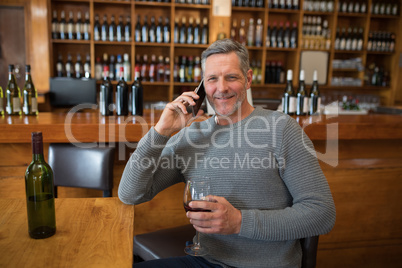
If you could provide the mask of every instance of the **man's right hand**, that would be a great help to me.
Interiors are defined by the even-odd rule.
[[[196,105],[194,99],[198,99],[200,97],[192,91],[187,91],[189,92],[185,92],[174,100],[166,105],[158,122],[154,127],[157,132],[162,135],[170,137],[174,133],[179,131],[186,126],[192,117],[192,113],[187,112],[187,107]],[[204,111],[200,110],[197,115],[198,116],[202,115]]]

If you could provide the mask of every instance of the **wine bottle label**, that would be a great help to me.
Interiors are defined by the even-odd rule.
[[[10,112],[20,112],[21,110],[21,105],[20,98],[16,97],[14,97],[13,100],[13,111]],[[11,106],[10,109],[11,111]]]
[[[2,97],[1,99],[0,97],[0,113],[4,112],[3,101]],[[1,86],[0,88],[1,90]]]
[[[310,99],[308,97],[304,97],[303,109],[303,113],[306,113],[307,114],[309,110],[309,105]]]
[[[318,97],[317,104],[317,112],[320,112],[321,108],[321,97]]]
[[[289,112],[291,113],[295,113],[296,111],[296,106],[297,102],[296,101],[296,97],[292,96],[290,97],[289,98]]]
[[[31,100],[31,111],[32,113],[36,113],[38,111],[38,107],[37,98],[33,97]]]

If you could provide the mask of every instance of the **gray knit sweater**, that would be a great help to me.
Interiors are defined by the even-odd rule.
[[[301,267],[301,253],[300,238],[324,234],[331,230],[335,222],[335,207],[329,187],[317,161],[312,143],[295,120],[283,113],[256,108],[247,118],[232,125],[226,126],[217,125],[213,118],[200,122],[195,122],[182,130],[171,138],[159,135],[153,128],[144,136],[125,168],[119,188],[119,198],[126,204],[139,204],[150,200],[163,189],[192,177],[199,176],[211,177],[212,183],[212,194],[224,197],[242,213],[241,232],[235,235],[214,235],[200,234],[201,244],[209,248],[210,252],[206,259],[226,267]]]

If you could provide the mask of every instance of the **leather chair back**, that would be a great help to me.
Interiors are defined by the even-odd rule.
[[[104,191],[103,197],[112,197],[114,156],[115,149],[110,147],[102,148],[82,148],[73,144],[53,143],[49,145],[49,163],[54,173],[55,196],[57,197],[57,186],[75,187],[95,189]]]

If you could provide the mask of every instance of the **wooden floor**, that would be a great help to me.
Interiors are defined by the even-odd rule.
[[[337,211],[337,217],[335,227],[329,234],[320,236],[317,267],[329,268],[334,267],[402,267],[402,211],[401,207],[402,179],[402,140],[375,140],[357,141],[340,141],[336,167],[329,165],[322,161],[320,163],[329,183],[334,198]],[[188,223],[182,205],[182,193],[184,185],[180,184],[169,188],[159,194],[150,202],[136,206],[135,213],[135,234],[147,232]],[[31,159],[31,149],[29,144],[0,144],[0,197],[25,197],[24,190],[24,173]],[[59,188],[59,197],[101,196],[102,192],[70,188]],[[125,165],[125,161],[116,161],[114,173],[114,186],[113,195],[117,197],[117,188]],[[325,142],[314,142],[317,151],[325,153]],[[327,152],[331,159],[331,152]]]

